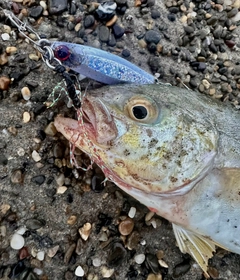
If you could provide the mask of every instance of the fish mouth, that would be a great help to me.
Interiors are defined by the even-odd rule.
[[[93,97],[89,96],[83,98],[82,103],[83,126],[90,134],[98,144],[103,144],[107,145],[111,141],[117,138],[118,132],[115,124],[114,119],[110,112],[110,111],[107,107],[99,97]]]

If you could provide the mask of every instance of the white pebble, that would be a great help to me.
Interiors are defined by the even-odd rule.
[[[56,179],[56,182],[58,186],[63,186],[64,182],[65,182],[65,178],[64,174],[60,174]]]
[[[7,231],[6,226],[2,226],[4,225],[0,226],[0,236],[5,237],[6,237]]]
[[[135,207],[131,207],[129,211],[128,215],[130,218],[134,218],[134,217],[136,213],[136,208]]]
[[[28,101],[31,97],[31,93],[29,88],[28,87],[24,87],[21,89],[21,93],[22,95],[24,100]]]
[[[145,255],[143,254],[137,254],[139,255],[135,255],[134,258],[135,262],[138,264],[142,264],[145,260]]]
[[[101,265],[101,260],[98,258],[94,258],[92,261],[94,267],[100,267]]]
[[[63,194],[67,189],[67,187],[65,186],[61,186],[57,188],[57,194]]]
[[[80,266],[78,266],[75,271],[75,275],[79,277],[85,276],[84,275],[84,271],[82,267]]]
[[[45,1],[40,1],[39,5],[40,3],[40,7],[41,5],[44,10],[48,9],[47,8],[47,5]]]
[[[105,265],[103,268],[102,266],[102,271],[101,272],[103,277],[105,278],[109,278],[113,275],[114,271],[114,269],[108,269]]]
[[[24,112],[23,115],[23,123],[28,123],[30,121],[31,117],[29,112]]]
[[[1,37],[3,41],[7,41],[10,40],[10,37],[8,33],[5,33],[1,34]]]
[[[17,154],[20,156],[24,156],[25,152],[25,150],[21,147],[17,150]]]
[[[34,272],[38,275],[42,275],[43,271],[42,270],[38,268],[34,268],[33,271]]]
[[[32,157],[35,162],[39,162],[41,159],[40,155],[39,154],[35,149],[32,153]]]
[[[16,233],[14,234],[13,235],[11,239],[10,244],[10,245],[12,249],[18,250],[22,248],[24,246],[25,242],[24,238],[20,235],[21,234]]]
[[[16,232],[17,234],[22,235],[26,232],[26,227],[24,226],[22,227],[20,227]]]
[[[141,240],[140,243],[143,247],[144,246],[146,245],[146,240]]]
[[[40,251],[36,254],[38,255],[36,256],[38,260],[43,261],[44,259],[45,254],[44,251]]]

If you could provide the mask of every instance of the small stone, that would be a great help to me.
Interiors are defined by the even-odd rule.
[[[6,53],[10,55],[16,52],[17,50],[17,48],[13,46],[8,47],[6,49]]]
[[[19,259],[21,260],[26,258],[30,255],[29,254],[27,247],[22,247],[19,252]]]
[[[127,49],[123,49],[122,54],[122,56],[126,58],[130,56],[130,51]]]
[[[35,54],[29,54],[29,58],[34,61],[39,61],[39,56]]]
[[[11,80],[7,77],[6,76],[2,76],[1,78],[0,76],[0,90],[8,90]]]
[[[124,34],[125,33],[125,29],[119,25],[115,23],[112,27],[112,30],[115,37],[117,39],[121,38]]]
[[[33,19],[38,19],[41,15],[43,11],[43,7],[41,6],[37,6],[30,9],[30,11],[29,16],[35,18]]]
[[[152,30],[148,30],[145,35],[145,40],[149,43],[151,43],[158,44],[161,38],[161,36],[159,32]]]
[[[153,9],[151,12],[151,17],[154,19],[160,18],[160,12],[157,10]]]
[[[35,162],[37,162],[41,161],[41,157],[38,152],[34,150],[32,153],[32,157]]]
[[[162,280],[162,275],[158,273],[159,274],[156,274],[150,273],[147,278],[146,280]]]
[[[49,249],[47,255],[49,256],[47,257],[53,258],[56,254],[59,248],[59,245],[56,245],[56,246]]]
[[[104,265],[101,269],[101,273],[103,278],[109,278],[113,275],[114,271],[114,269],[109,269],[105,266]]]
[[[125,236],[129,235],[132,231],[134,227],[134,223],[132,219],[130,218],[126,218],[125,220],[121,221],[118,228],[120,233],[121,233],[121,235]]]
[[[41,228],[45,226],[46,222],[43,220],[32,218],[30,220],[29,218],[26,222],[26,227],[31,230],[36,230]]]
[[[6,52],[2,53],[4,54],[0,54],[0,65],[5,65],[8,61],[8,56]]]
[[[103,42],[108,42],[110,33],[109,28],[103,25],[101,27],[100,25],[99,32],[99,39]]]
[[[30,121],[31,117],[29,112],[24,112],[23,115],[23,123],[28,123]]]
[[[54,125],[54,122],[53,122],[49,123],[49,124],[45,129],[44,131],[47,135],[52,136],[56,135],[57,131]]]
[[[90,223],[86,223],[82,226],[84,227],[79,228],[79,233],[82,239],[85,241],[87,240],[91,232],[91,229],[92,227]]]
[[[39,3],[45,11],[46,9],[47,11],[47,5],[45,1],[40,1],[40,3]]]
[[[72,225],[74,225],[77,221],[77,216],[73,215],[69,217],[67,221],[67,224]]]
[[[24,246],[25,242],[24,238],[19,234],[15,233],[14,235],[13,233],[12,239],[11,237],[10,244],[11,248],[16,249],[14,250],[18,250],[20,249]]]
[[[112,268],[113,267],[118,267],[122,263],[125,258],[127,253],[125,248],[120,243],[116,242],[117,243],[114,243],[108,256],[107,261],[108,266]]]
[[[7,41],[10,40],[10,35],[7,33],[3,33],[2,32],[1,37],[3,41]]]
[[[231,18],[235,16],[238,12],[238,8],[233,8],[232,10],[227,13],[228,18]]]
[[[64,263],[67,264],[68,264],[74,251],[76,247],[76,244],[74,243],[70,245],[67,250],[64,256]]]
[[[95,19],[93,15],[87,15],[84,20],[84,26],[85,28],[89,28],[93,26],[95,22]]]
[[[57,194],[62,194],[66,192],[67,188],[66,186],[61,186],[57,188]]]
[[[128,213],[129,218],[134,218],[134,217],[136,213],[136,208],[135,207],[131,207]]]
[[[41,261],[43,261],[45,256],[45,255],[44,251],[39,251],[37,254],[36,258]]]
[[[219,277],[219,273],[217,269],[213,267],[209,266],[207,271],[209,275],[210,275],[212,279],[218,279]]]
[[[75,269],[75,275],[79,277],[83,277],[84,275],[84,270],[83,269],[80,265],[76,267],[78,268]]]
[[[36,184],[38,185],[42,185],[44,182],[46,178],[45,175],[38,175],[33,177],[32,177],[31,181]]]
[[[104,2],[99,5],[95,13],[97,18],[102,21],[107,21],[109,20],[115,15],[115,11],[117,7],[117,4],[114,2],[108,1],[110,2]]]
[[[92,261],[94,267],[100,267],[101,265],[101,260],[98,258],[94,258]]]
[[[162,259],[158,260],[158,261],[161,267],[168,268],[168,266],[166,262],[163,260]]]
[[[209,89],[211,84],[205,79],[203,79],[202,81],[202,85],[203,84],[205,89]]]
[[[24,226],[20,227],[16,232],[18,234],[23,235],[26,231],[26,227]]]
[[[24,87],[21,89],[21,93],[22,95],[24,100],[28,101],[31,97],[31,93],[29,88],[28,87]]]
[[[11,207],[9,204],[2,204],[0,207],[0,213],[4,215],[6,214]],[[1,232],[0,234],[1,236]]]
[[[11,182],[14,184],[21,184],[23,181],[24,176],[23,175],[22,170],[18,169],[16,170],[14,170],[11,175]]]
[[[140,265],[141,264],[145,261],[145,255],[143,254],[137,254],[139,255],[135,255],[134,258],[135,262]]]
[[[107,27],[111,27],[114,23],[115,24],[118,18],[115,14],[112,18],[112,19],[109,20],[106,24]]]

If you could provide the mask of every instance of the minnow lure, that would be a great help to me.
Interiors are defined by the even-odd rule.
[[[155,83],[155,77],[135,65],[124,59],[118,56],[102,50],[95,48],[87,46],[71,43],[63,42],[59,42],[55,41],[50,46],[54,53],[54,55],[63,65],[68,67],[72,70],[81,74],[87,77],[105,84],[133,83],[140,84],[151,84]]]

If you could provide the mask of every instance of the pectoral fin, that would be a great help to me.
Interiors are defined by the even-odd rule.
[[[208,278],[209,276],[207,272],[208,266],[208,260],[213,256],[213,252],[215,252],[215,246],[216,244],[208,239],[200,235],[187,230],[182,228],[177,225],[173,224],[172,223],[174,232],[179,248],[180,249],[182,253],[186,253],[190,254],[199,265],[205,273],[205,274]]]

